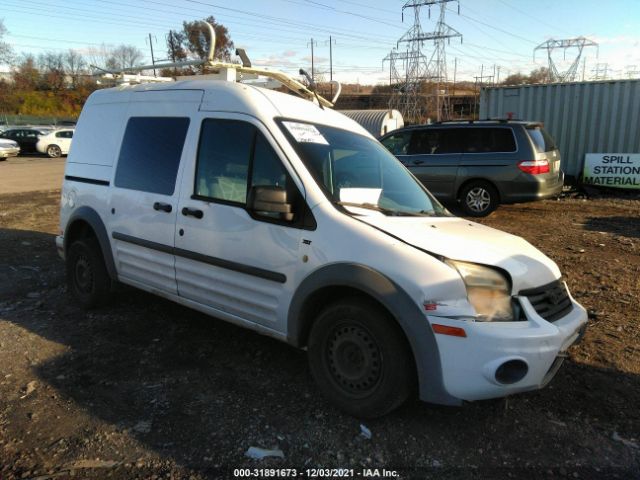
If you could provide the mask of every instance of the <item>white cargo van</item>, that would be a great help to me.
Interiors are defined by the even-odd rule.
[[[69,289],[86,308],[105,302],[115,281],[127,284],[308,350],[311,371],[324,395],[343,410],[364,418],[385,414],[402,403],[416,387],[424,401],[452,405],[542,388],[555,375],[569,347],[579,339],[587,322],[586,310],[572,299],[555,263],[523,239],[450,215],[400,162],[359,125],[343,115],[312,101],[242,83],[199,79],[162,84],[143,84],[96,91],[90,96],[80,116],[65,171],[57,248],[66,262]]]

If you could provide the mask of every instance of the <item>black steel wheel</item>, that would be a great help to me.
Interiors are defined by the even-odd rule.
[[[111,279],[107,271],[99,244],[95,238],[85,238],[76,241],[69,247],[66,258],[66,267],[67,283],[69,290],[84,308],[91,308],[103,304],[108,300],[111,290]]]
[[[410,349],[399,326],[383,309],[371,302],[358,298],[344,300],[329,306],[321,313],[313,324],[309,339],[308,349],[310,366],[313,376],[327,399],[346,412],[358,417],[369,418],[381,416],[396,408],[407,399],[415,382],[415,370]]]

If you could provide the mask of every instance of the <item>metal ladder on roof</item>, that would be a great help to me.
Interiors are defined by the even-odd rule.
[[[333,81],[337,86],[336,93],[331,101],[317,94],[315,81],[302,68],[299,73],[307,78],[308,86],[287,73],[266,67],[258,67],[252,65],[244,49],[237,49],[236,53],[242,60],[242,64],[218,61],[214,59],[216,36],[213,26],[207,22],[201,22],[204,31],[208,33],[210,40],[209,50],[205,59],[137,66],[114,70],[102,70],[101,79],[121,85],[128,85],[146,83],[163,83],[176,81],[171,77],[158,77],[140,74],[144,70],[193,66],[203,66],[206,73],[205,79],[257,84],[262,81],[259,85],[265,88],[276,88],[282,85],[298,95],[323,107],[333,107],[341,92],[341,86],[339,82]]]

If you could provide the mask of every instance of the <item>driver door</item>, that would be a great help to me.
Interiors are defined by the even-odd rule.
[[[240,114],[224,114],[224,118],[216,118],[212,112],[201,117],[197,157],[185,171],[178,210],[176,244],[176,272],[179,295],[245,321],[257,323],[280,332],[284,332],[288,306],[303,266],[298,252],[302,234],[301,216],[305,210],[301,184],[269,133],[263,125],[252,117]],[[294,219],[288,222],[273,215],[259,215],[249,209],[247,203],[249,193],[254,186],[284,187],[294,210]]]

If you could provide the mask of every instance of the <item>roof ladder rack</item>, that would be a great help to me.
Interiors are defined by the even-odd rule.
[[[166,68],[176,68],[190,66],[202,66],[205,71],[211,71],[219,80],[238,81],[255,80],[262,76],[275,80],[293,92],[306,99],[326,107],[333,107],[341,92],[340,83],[334,82],[338,86],[336,94],[331,101],[317,94],[313,84],[307,86],[287,73],[265,67],[253,67],[244,50],[238,48],[237,53],[242,58],[242,64],[218,61],[214,59],[216,36],[213,26],[207,22],[199,22],[210,37],[209,49],[206,59],[145,65],[113,70],[102,70],[104,73],[103,78],[121,83],[138,83],[169,82],[174,80],[169,77],[157,77],[141,75],[141,70],[146,70]],[[137,74],[131,75],[132,71]]]

